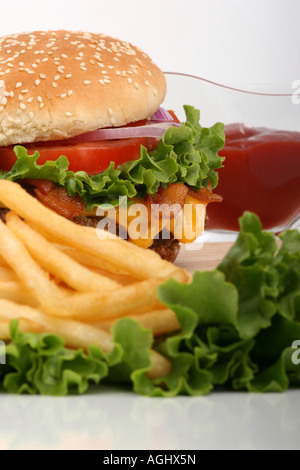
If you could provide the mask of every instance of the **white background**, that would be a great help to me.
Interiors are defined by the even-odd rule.
[[[65,28],[107,33],[129,41],[143,48],[163,70],[191,73],[225,84],[253,85],[279,84],[289,86],[295,80],[300,78],[299,46],[300,42],[300,0],[294,0],[56,0],[0,0],[1,13],[0,34],[41,29],[54,29]]]

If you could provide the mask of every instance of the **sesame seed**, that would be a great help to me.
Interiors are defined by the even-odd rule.
[[[42,59],[42,62],[46,62],[50,59],[46,57]]]
[[[39,85],[40,84],[40,80],[38,79],[35,80],[35,85]]]
[[[39,106],[41,110],[44,106],[44,103],[40,103],[40,105]]]
[[[20,103],[20,107],[23,111],[24,110],[26,109],[26,105],[24,103]]]
[[[33,97],[31,97],[27,99],[27,103],[31,103],[33,101]]]
[[[39,75],[41,79],[45,79],[46,77],[46,75],[42,73]]]
[[[65,75],[65,78],[68,79],[72,77],[72,76],[71,72],[70,74]]]
[[[22,114],[22,110],[20,109],[19,108],[16,112],[16,115],[21,115]]]
[[[60,95],[60,98],[64,99],[67,95],[68,94],[64,93]]]
[[[149,82],[147,81],[145,81],[146,86],[150,87],[149,86]]]
[[[29,92],[27,91],[29,90],[25,89],[20,91],[22,92],[20,93],[24,93],[24,94]]]
[[[71,117],[72,115],[72,113],[70,112],[66,112],[65,115],[67,117]]]
[[[18,88],[22,86],[22,83],[21,82],[17,82],[16,84],[16,88]]]
[[[69,95],[67,96],[71,96],[73,93],[72,89],[71,91],[70,89],[67,94]]]
[[[21,102],[23,100],[23,96],[24,95],[20,94],[19,93],[18,98]]]
[[[60,75],[56,75],[54,79],[55,81],[56,79],[56,81],[60,79]]]
[[[120,71],[116,71],[116,75],[120,76],[121,74],[121,72]]]
[[[137,89],[139,89],[139,85],[136,81],[134,84],[134,87]]]
[[[87,69],[86,67],[81,66],[80,68],[84,71],[88,70]]]
[[[88,80],[84,80],[84,84],[87,85],[88,85],[92,82]]]
[[[68,55],[64,54],[61,54],[61,57],[64,58],[68,58]]]
[[[154,96],[157,96],[158,94],[156,89],[153,89],[153,92]]]
[[[41,97],[42,96],[38,96],[37,98],[38,102],[42,103],[41,102],[43,101]]]
[[[99,78],[99,82],[101,85],[105,85],[105,84],[104,80],[100,79]]]
[[[128,83],[131,84],[133,82],[131,78],[128,78]]]
[[[8,67],[12,68],[14,65],[8,62],[7,65]]]
[[[10,97],[14,97],[14,92],[12,91],[10,91],[9,95]]]
[[[56,88],[57,86],[57,84],[54,80],[52,83],[52,86]]]
[[[32,66],[33,68],[37,68],[37,64],[33,63]]]
[[[147,72],[150,77],[152,75],[151,71],[148,70]]]
[[[104,70],[105,71],[101,71],[102,74],[107,74],[108,72]]]

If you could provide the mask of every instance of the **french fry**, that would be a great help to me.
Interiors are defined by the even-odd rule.
[[[97,345],[106,353],[111,352],[114,347],[111,334],[98,328],[77,321],[64,320],[49,316],[36,309],[26,306],[16,304],[6,300],[0,299],[0,323],[4,320],[10,320],[14,318],[19,318],[27,320],[43,326],[45,332],[54,333],[59,335],[65,339],[67,345],[72,348],[82,348],[86,349],[91,345]],[[151,351],[151,368],[147,374],[149,378],[154,379],[166,375],[171,371],[172,365],[166,358],[155,351]]]
[[[61,245],[57,248],[81,264],[90,267],[99,269],[109,274],[109,273],[114,275],[127,276],[131,279],[137,280],[138,279],[131,276],[130,277],[126,271],[120,269],[120,268],[113,265],[106,260],[95,257],[96,256],[89,255],[75,248],[64,245]]]
[[[14,318],[22,318],[42,325],[44,330],[50,333],[55,333],[63,337],[69,347],[78,348],[86,348],[91,344],[98,345],[105,352],[110,352],[113,348],[113,344],[111,341],[111,334],[86,324],[74,321],[56,318],[43,313],[41,310],[24,305],[20,305],[0,298],[0,320],[10,320]]]
[[[0,264],[0,280],[7,281],[15,281],[18,279],[14,271],[9,267],[1,266]]]
[[[29,292],[42,306],[50,304],[54,310],[56,305],[62,305],[67,302],[71,295],[66,290],[59,287],[54,282],[49,279],[49,275],[33,260],[24,246],[21,242],[1,220],[0,223],[0,252],[5,260],[10,265]]]
[[[33,296],[19,280],[0,280],[0,298],[10,300],[18,303],[25,304],[32,306],[37,306],[38,303],[34,296]]]
[[[72,288],[82,292],[91,291],[97,291],[117,289],[120,285],[116,282],[102,275],[96,273],[82,266],[64,253],[59,250],[53,245],[43,238],[40,234],[33,230],[14,213],[12,212],[7,214],[6,221],[7,225],[24,244],[34,258],[40,265],[59,278]]]
[[[19,330],[22,332],[34,332],[38,333],[43,331],[44,328],[39,324],[30,320],[21,318],[19,320]],[[8,340],[10,337],[9,325],[9,321],[0,320],[0,339],[4,340]]]
[[[42,309],[47,313],[52,315],[79,319],[80,320],[95,322],[103,318],[115,318],[148,305],[152,308],[159,308],[160,304],[156,298],[156,293],[157,287],[169,277],[152,279],[135,283],[131,285],[119,288],[113,295],[109,292],[99,293],[80,293],[74,294],[56,285],[54,281],[51,281],[44,270],[32,259],[24,246],[21,242],[10,230],[4,223],[0,221],[0,252],[4,258],[15,271],[24,284],[41,305]],[[185,271],[173,268],[172,276],[178,280],[186,279],[186,275]]]
[[[106,232],[98,230],[97,235],[95,229],[88,227],[79,226],[50,210],[26,192],[22,187],[15,183],[5,180],[0,180],[0,200],[8,207],[22,217],[48,233],[74,247],[78,248],[86,253],[109,261],[113,266],[118,266],[126,272],[140,279],[146,279],[158,277],[163,277],[169,275],[173,270],[172,264],[162,260],[156,253],[150,250],[146,251],[142,248],[132,245],[126,241],[121,239],[113,239]],[[102,236],[107,238],[101,240],[96,236]]]
[[[156,310],[143,313],[137,315],[133,314],[128,314],[128,317],[133,319],[137,321],[145,328],[151,329],[154,336],[159,336],[173,331],[180,330],[181,326],[177,319],[176,315],[172,310],[168,309],[163,309],[159,310]],[[98,323],[97,324],[98,327],[106,330],[110,330],[110,329],[117,319],[115,320],[105,320]]]
[[[84,293],[72,294],[59,287],[52,281],[44,270],[32,259],[24,246],[21,242],[1,220],[0,223],[0,252],[2,255],[15,271],[30,292],[38,301],[45,312],[52,315],[79,319],[87,321],[92,320],[96,321],[106,316],[115,317],[124,313],[130,309],[138,308],[155,301],[157,286],[163,281],[160,279],[152,279],[121,288],[112,296],[110,292],[100,293]]]
[[[122,287],[112,294],[111,292],[99,293],[79,293],[69,297],[67,302],[60,302],[55,303],[54,301],[43,304],[43,309],[46,313],[57,316],[73,318],[82,321],[93,323],[101,321],[103,319],[111,319],[126,316],[131,312],[142,313],[148,310],[152,310],[162,308],[161,304],[158,300],[156,294],[158,286],[167,280],[169,276],[165,278],[156,278],[137,282],[128,286]],[[185,278],[185,272],[175,268],[171,277],[179,280]]]

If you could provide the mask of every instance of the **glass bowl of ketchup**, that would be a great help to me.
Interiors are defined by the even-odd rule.
[[[200,122],[202,126],[209,126],[217,122],[223,122],[225,126],[226,143],[220,155],[225,156],[224,167],[219,170],[219,183],[215,191],[223,196],[223,202],[211,204],[207,207],[208,221],[205,229],[217,231],[235,231],[239,230],[238,219],[246,210],[254,212],[260,217],[264,229],[277,233],[287,228],[300,228],[300,90],[293,90],[292,85],[287,86],[249,87],[238,89],[218,84],[195,76],[170,72],[166,72],[168,91],[164,106],[169,109],[174,109],[182,121],[185,117],[181,107],[185,104],[190,104],[200,109],[201,118]]]

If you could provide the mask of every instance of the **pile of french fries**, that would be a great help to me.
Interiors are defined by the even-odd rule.
[[[109,352],[114,348],[110,327],[119,319],[126,316],[137,320],[145,327],[151,329],[154,336],[181,329],[174,312],[164,307],[158,300],[156,295],[157,287],[168,279],[173,278],[181,282],[189,282],[189,276],[187,272],[162,259],[153,251],[140,248],[107,232],[77,225],[49,209],[28,193],[18,184],[5,180],[0,180],[0,202],[11,211],[6,215],[6,224],[0,220],[0,339],[9,339],[9,322],[14,318],[18,318],[20,331],[43,332],[55,333],[63,337],[68,347],[85,349],[90,345],[97,345],[105,352]],[[151,356],[151,368],[148,373],[148,378],[156,378],[170,373],[171,365],[167,359],[153,350]]]

